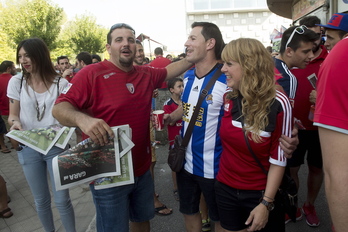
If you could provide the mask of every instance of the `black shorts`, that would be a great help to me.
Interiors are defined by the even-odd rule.
[[[307,154],[307,162],[309,166],[313,166],[322,169],[322,156],[319,137],[318,132],[317,130],[299,130],[298,134],[299,142],[297,148],[294,152],[291,159],[288,159],[287,164],[288,167],[298,167],[304,164],[304,159],[306,152]]]
[[[205,199],[208,209],[209,214],[209,218],[213,221],[220,221],[219,216],[217,208],[214,185],[216,180],[214,179],[209,179],[195,175],[189,173],[183,169],[183,170],[177,173],[177,183],[179,195],[180,203],[180,212],[187,215],[192,215],[200,212],[199,206],[201,194],[202,192]]]
[[[223,228],[227,230],[234,231],[239,231],[244,229],[248,227],[245,223],[249,217],[250,213],[256,206],[260,204],[260,200],[262,199],[264,191],[258,190],[239,190],[226,185],[216,180],[215,189],[218,208],[219,213],[220,217],[220,223]],[[282,207],[281,200],[279,199],[279,195],[276,195],[274,203],[275,207],[269,214],[268,222],[265,227],[258,231],[267,232],[285,232],[285,225],[284,220],[285,216],[284,207]]]
[[[6,134],[7,132],[6,125],[4,121],[0,115],[0,134]]]

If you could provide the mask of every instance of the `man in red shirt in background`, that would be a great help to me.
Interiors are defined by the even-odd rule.
[[[304,127],[303,129],[299,128],[299,144],[291,159],[288,159],[288,164],[292,178],[294,179],[299,189],[299,182],[298,173],[302,164],[304,164],[304,158],[307,152],[308,175],[307,184],[307,194],[306,199],[302,208],[302,213],[305,215],[307,224],[313,227],[319,226],[320,222],[316,214],[314,203],[320,190],[323,180],[322,157],[318,132],[318,128],[313,125],[313,117],[309,118],[310,113],[314,117],[310,111],[312,103],[309,100],[310,92],[316,88],[308,79],[311,75],[316,80],[321,65],[328,53],[325,47],[321,43],[322,34],[320,26],[316,25],[321,23],[319,18],[316,16],[308,16],[300,20],[300,25],[304,25],[309,29],[315,32],[320,36],[318,40],[314,42],[313,52],[314,57],[304,69],[293,68],[291,71],[296,78],[298,83],[293,112],[295,118],[299,119],[302,123]]]
[[[9,129],[8,121],[9,109],[9,99],[7,96],[7,88],[9,80],[11,79],[13,75],[16,75],[16,69],[14,63],[11,61],[6,60],[1,63],[0,68],[0,114],[2,119],[0,119],[2,121],[0,127],[0,140],[1,152],[4,153],[8,153],[12,152],[6,147],[4,140],[4,135]],[[13,148],[16,148],[18,143],[14,140],[10,139]]]
[[[156,58],[148,65],[157,68],[164,68],[172,62],[172,61],[164,57],[163,56],[163,49],[159,47],[156,47],[154,51]],[[165,89],[167,92],[167,82],[163,82],[163,83],[160,89]]]
[[[66,56],[60,56],[57,58],[57,62],[59,70],[60,71],[59,74],[64,78],[70,82],[74,75],[73,70],[73,68],[69,62],[69,58]]]

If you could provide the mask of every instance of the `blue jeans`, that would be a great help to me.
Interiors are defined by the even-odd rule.
[[[129,220],[133,222],[145,222],[151,220],[154,216],[154,202],[153,198],[154,192],[154,186],[150,171],[148,171],[141,176],[134,178],[135,183],[127,185],[109,188],[105,189],[95,190],[93,184],[89,185],[91,190],[96,209],[97,231],[100,232],[110,232],[114,231],[125,232],[129,231]]]
[[[17,152],[18,154],[19,163],[22,165],[23,171],[29,185],[34,198],[37,212],[40,220],[46,232],[50,232],[55,231],[53,216],[51,206],[51,198],[47,175],[47,170],[49,174],[51,182],[52,190],[56,207],[59,211],[62,223],[67,232],[75,232],[75,217],[68,190],[56,191],[55,186],[52,167],[52,159],[64,150],[57,147],[53,147],[46,156],[26,146],[22,146],[23,149]]]

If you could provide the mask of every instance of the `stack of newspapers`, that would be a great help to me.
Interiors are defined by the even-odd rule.
[[[93,182],[96,189],[102,189],[134,183],[133,167],[131,150],[134,144],[131,140],[131,128],[127,125],[123,125],[110,128],[114,131],[114,138],[109,140],[109,142],[103,146],[96,144],[89,138],[66,150],[54,158],[52,163],[56,188],[58,190],[70,188],[88,182]],[[48,127],[29,130],[27,131],[11,131],[6,135],[33,149],[45,155],[54,146],[64,149],[67,145],[75,129],[56,124]]]

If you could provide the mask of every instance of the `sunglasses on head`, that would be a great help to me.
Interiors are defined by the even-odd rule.
[[[292,39],[295,33],[302,34],[304,33],[306,29],[308,29],[305,25],[301,25],[301,26],[296,27],[291,34],[286,44],[285,49],[286,49],[291,42]]]
[[[130,29],[133,33],[135,36],[135,31],[130,25],[123,23],[116,23],[118,24],[114,24],[110,29],[110,32],[116,29],[121,28],[125,28]]]

